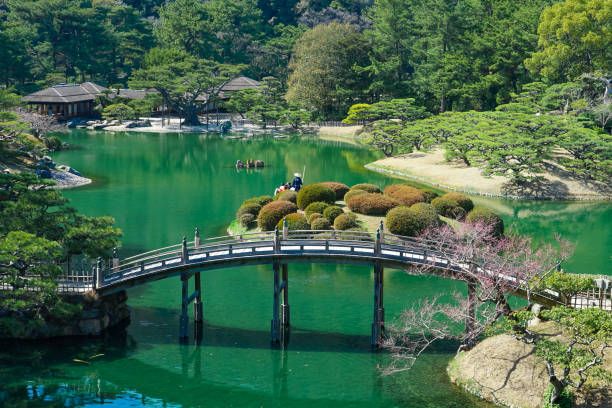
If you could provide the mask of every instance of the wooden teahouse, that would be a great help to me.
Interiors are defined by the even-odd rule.
[[[35,106],[35,110],[42,114],[51,116],[55,116],[60,120],[64,120],[74,117],[88,117],[92,115],[95,104],[95,97],[108,88],[106,88],[91,82],[86,82],[79,84],[59,84],[28,95],[23,98],[29,105]]]

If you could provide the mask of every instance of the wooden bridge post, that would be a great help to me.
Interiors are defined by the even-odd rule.
[[[198,248],[200,244],[200,238],[199,229],[197,226],[195,229],[194,244],[195,248]]]
[[[187,263],[188,259],[188,254],[186,237],[184,236],[182,240],[182,246],[181,259],[183,264]]]
[[[99,257],[97,259],[96,268],[95,287],[96,289],[100,288],[103,284],[104,277],[103,276],[103,264],[102,259],[103,258]]]
[[[384,278],[384,269],[381,261],[377,259],[374,264],[374,294],[373,317],[371,340],[371,345],[376,348],[380,347],[382,343],[384,328],[384,304],[383,300]],[[381,229],[379,228],[376,233],[375,248],[375,255],[378,259],[381,253]]]
[[[290,324],[290,310],[288,298],[288,264],[284,263],[282,266],[282,287],[283,295],[281,307],[281,323],[284,329],[288,328]]]
[[[115,246],[115,248],[113,248],[113,252],[112,267],[114,268],[118,268],[120,263],[118,254],[118,250]]]
[[[279,253],[280,251],[280,243],[278,226],[276,226],[274,232],[274,253]]]
[[[188,337],[188,326],[189,328],[187,307],[189,302],[188,299],[188,280],[189,278],[187,274],[183,273],[181,274],[182,288],[181,311],[179,330],[179,338],[183,339]]]
[[[280,342],[280,331],[279,308],[279,294],[280,290],[279,273],[280,265],[279,261],[275,260],[273,264],[274,279],[273,302],[273,316],[271,322],[271,343],[276,344]]]
[[[282,236],[283,240],[284,240],[288,239],[288,228],[286,216],[283,220]]]
[[[194,321],[197,325],[202,324],[203,320],[203,307],[202,300],[201,279],[200,272],[195,274],[195,290],[197,294],[195,298],[194,305]]]

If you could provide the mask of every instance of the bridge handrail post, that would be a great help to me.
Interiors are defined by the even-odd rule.
[[[188,257],[188,253],[186,237],[184,236],[182,240],[182,246],[181,259],[183,264],[187,263]]]
[[[117,268],[119,267],[119,263],[118,250],[115,246],[115,248],[113,248],[113,253],[112,266],[113,268]]]
[[[98,289],[102,286],[103,282],[103,269],[102,258],[98,256],[96,266],[96,275],[95,288]]]
[[[283,220],[282,235],[283,240],[289,239],[288,238],[288,228],[286,216]]]
[[[274,253],[279,253],[280,248],[279,231],[278,227],[279,226],[275,227],[274,236]]]
[[[194,246],[196,248],[198,248],[200,244],[200,238],[199,229],[197,226],[195,229]]]
[[[377,229],[375,241],[375,254],[378,258],[380,256],[381,252],[381,228]]]

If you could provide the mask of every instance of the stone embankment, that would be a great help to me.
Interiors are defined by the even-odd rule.
[[[75,305],[79,305],[83,308],[77,315],[65,321],[57,321],[52,318],[38,324],[27,324],[31,319],[27,316],[0,310],[0,317],[11,320],[13,324],[11,330],[0,330],[0,338],[27,339],[37,339],[70,336],[99,336],[106,330],[112,327],[128,323],[130,318],[130,311],[127,305],[127,293],[123,291],[100,298],[94,291],[83,294],[69,295],[64,299]]]

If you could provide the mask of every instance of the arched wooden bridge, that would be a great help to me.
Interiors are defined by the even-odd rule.
[[[187,306],[194,302],[194,319],[196,323],[202,322],[202,295],[200,274],[203,270],[253,264],[273,264],[273,305],[271,325],[271,342],[280,342],[283,329],[289,326],[288,276],[288,263],[299,262],[349,263],[370,265],[374,267],[374,305],[372,329],[372,345],[379,345],[384,325],[383,280],[384,268],[407,269],[415,265],[430,265],[433,273],[460,280],[466,265],[452,265],[434,249],[435,245],[409,237],[404,237],[386,233],[380,229],[375,233],[359,231],[289,231],[285,228],[281,231],[247,233],[239,235],[200,239],[197,228],[194,241],[188,242],[184,237],[182,243],[148,252],[120,260],[116,253],[110,266],[106,267],[99,260],[92,287],[102,296],[141,284],[179,275],[182,281],[182,308],[180,330],[180,337],[188,337]],[[531,295],[533,300],[546,304],[562,304],[561,300],[555,292],[547,291]],[[502,277],[508,280],[512,293],[521,296],[525,295],[519,283],[513,283],[514,277]],[[195,281],[195,291],[190,295],[188,281],[193,276]]]

